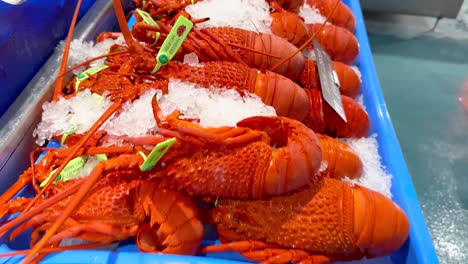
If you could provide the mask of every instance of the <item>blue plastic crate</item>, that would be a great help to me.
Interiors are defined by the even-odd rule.
[[[378,133],[379,152],[382,158],[382,163],[393,176],[392,189],[393,199],[406,213],[410,221],[410,231],[409,238],[399,251],[395,252],[391,257],[393,263],[438,263],[437,256],[417,199],[401,150],[388,114],[373,62],[363,18],[358,0],[343,0],[353,11],[356,18],[356,36],[359,41],[361,50],[356,63],[362,74],[362,91],[364,98],[364,103],[371,119],[371,133]],[[100,250],[73,251],[51,254],[44,259],[44,263],[149,263],[234,263],[244,260],[238,253],[223,253],[209,254],[204,257],[199,256],[195,257],[140,253],[132,241],[127,241],[120,244],[118,248],[112,251]],[[27,248],[26,235],[17,240],[0,246],[0,252],[7,252]],[[204,244],[218,243],[209,235],[204,241]],[[8,263],[16,263],[20,261],[20,257],[8,258]]]
[[[70,1],[58,0],[28,0],[15,6],[0,0],[0,82],[2,87],[0,99],[0,116],[3,114],[52,53],[58,42],[66,36],[76,4],[77,0]],[[96,0],[83,0],[80,10],[79,17],[80,19]]]

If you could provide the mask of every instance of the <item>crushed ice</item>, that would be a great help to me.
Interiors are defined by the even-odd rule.
[[[303,17],[306,24],[322,24],[326,19],[319,11],[318,9],[312,7],[306,3],[304,5],[300,7],[299,14],[299,16]],[[329,24],[328,21],[327,24]]]
[[[169,114],[177,108],[183,113],[186,118],[200,119],[200,125],[205,127],[228,126],[235,126],[237,122],[245,118],[258,115],[265,116],[277,116],[273,107],[264,104],[258,96],[248,93],[242,98],[237,91],[233,89],[212,88],[208,89],[199,89],[197,85],[177,80],[171,80],[169,84],[169,96],[164,96],[160,101],[161,108],[164,114]]]
[[[374,134],[367,138],[355,139],[343,139],[360,157],[363,164],[363,174],[361,178],[357,179],[346,179],[346,181],[364,186],[370,189],[378,192],[390,198],[392,197],[390,190],[392,178],[392,175],[387,172],[385,167],[381,164],[381,158],[378,152],[378,146],[377,135]]]
[[[94,43],[94,41],[82,41],[77,39],[73,39],[70,44],[70,48],[69,55],[67,62],[67,68],[70,68],[89,59],[109,53],[109,50],[112,45],[117,44],[126,45],[123,36],[119,36],[118,38],[114,39],[109,38],[102,41],[98,43]],[[104,65],[105,58],[90,62],[90,67],[99,67]],[[81,67],[73,71],[73,74],[77,75],[84,71],[86,67]],[[64,40],[59,43],[58,49],[62,51],[64,47]]]
[[[209,89],[202,88],[197,85],[176,80],[171,80],[168,87],[169,93],[159,98],[159,103],[164,115],[168,115],[178,108],[184,114],[185,118],[199,119],[202,126],[234,126],[239,121],[247,117],[258,115],[269,116],[276,115],[274,108],[264,104],[258,96],[248,93],[242,97],[236,90],[213,87]],[[37,138],[36,143],[41,146],[46,140],[70,131],[80,134],[85,133],[94,123],[111,105],[111,101],[106,97],[98,98],[88,90],[83,90],[75,96],[68,99],[61,98],[56,102],[48,102],[43,105],[42,119],[33,133]],[[110,135],[119,136],[143,136],[157,130],[152,110],[151,101],[154,95],[160,91],[156,90],[149,90],[138,99],[132,102],[127,102],[122,106],[123,111],[117,116],[113,116],[102,126]]]
[[[186,11],[194,18],[203,18],[210,17],[208,21],[199,24],[196,26],[202,28],[213,27],[233,27],[258,32],[271,34],[270,26],[272,21],[269,11],[269,6],[266,1],[252,0],[205,0],[186,7]]]

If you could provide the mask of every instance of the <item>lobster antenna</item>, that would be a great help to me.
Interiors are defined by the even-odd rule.
[[[23,222],[30,219],[31,217],[53,205],[74,193],[79,189],[83,182],[79,181],[71,186],[64,190],[56,194],[34,208],[26,212],[25,211],[15,218],[7,222],[0,227],[0,237],[4,236],[10,229]]]
[[[89,139],[114,113],[116,111],[121,107],[122,101],[118,100],[100,117],[80,140],[78,143],[73,146],[73,148],[67,156],[62,163],[51,177],[40,193],[36,195],[34,199],[30,202],[24,211],[26,211],[30,209],[51,185],[69,162]]]
[[[273,71],[280,66],[300,52],[308,45],[312,42],[315,37],[324,27],[331,17],[335,11],[341,0],[337,0],[334,5],[333,8],[326,18],[325,20],[317,31],[300,47],[294,52],[290,55],[279,62],[270,69],[272,71]]]
[[[256,31],[259,36],[260,34],[260,32],[258,28],[253,21],[249,18],[250,23],[252,24]],[[280,57],[274,56],[266,56],[268,65],[272,64],[271,63],[271,62],[270,58],[273,57],[277,57],[275,58],[280,59]],[[260,38],[263,48],[266,52],[267,49],[265,43],[263,40],[263,38]],[[257,52],[260,53],[261,55],[265,55],[267,54],[263,54],[263,52]]]
[[[65,71],[68,58],[69,51],[73,34],[73,33],[78,16],[79,11],[81,6],[82,0],[78,0],[75,9],[71,24],[70,25],[64,49],[64,53],[62,59],[62,60],[59,71],[59,75],[56,82],[56,86],[54,91],[53,100],[57,101],[64,82],[64,77],[62,73]]]
[[[45,246],[48,241],[55,233],[69,216],[76,208],[83,199],[100,174],[91,175],[91,173],[84,184],[81,185],[79,191],[71,202],[60,216],[46,232],[39,242],[34,245],[31,250],[25,258],[24,261],[26,263],[30,262],[35,255]],[[104,113],[87,133],[74,148],[48,182],[41,192],[43,193],[52,183],[59,174],[58,172],[65,167],[68,162],[82,146],[106,120],[120,108],[122,101],[118,100]],[[38,194],[28,206],[30,208],[33,204],[42,194]]]
[[[102,55],[92,58],[75,65],[67,70],[63,73],[59,75],[59,77],[63,76],[75,70],[92,62],[100,59],[112,56],[117,55],[128,53],[128,51],[126,50],[120,50],[122,51],[118,51]]]
[[[52,148],[38,148],[30,152],[31,175],[32,176],[27,176],[27,171],[23,172],[19,177],[17,181],[4,192],[0,197],[0,204],[6,204],[8,200],[12,198],[22,189],[34,179],[35,172],[34,167],[34,159],[33,157],[36,152],[50,149],[54,149]]]

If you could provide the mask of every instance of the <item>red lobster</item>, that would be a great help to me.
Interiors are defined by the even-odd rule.
[[[143,160],[139,155],[124,154],[100,163],[96,166],[88,177],[65,182],[59,181],[48,192],[47,198],[41,198],[30,210],[11,220],[0,228],[1,236],[16,225],[23,222],[10,236],[10,240],[30,227],[34,228],[31,237],[31,248],[50,229],[54,220],[64,216],[64,221],[43,245],[55,247],[64,239],[73,237],[91,242],[97,242],[101,245],[123,240],[136,236],[137,244],[141,251],[160,252],[176,254],[194,254],[199,247],[203,234],[203,227],[199,218],[198,208],[189,196],[181,192],[159,188],[158,180],[148,180],[148,173],[142,172],[139,167]],[[32,199],[19,198],[2,205],[2,215],[22,212]],[[87,195],[74,212],[66,211],[68,207],[76,199],[73,195],[83,186],[90,187],[88,179],[99,177],[95,185],[87,191]],[[34,249],[29,253],[41,252]],[[86,243],[83,248],[87,247]]]
[[[399,248],[408,237],[409,229],[409,222],[404,212],[388,198],[378,193],[357,185],[352,186],[348,183],[325,177],[322,181],[293,193],[272,198],[267,200],[245,201],[220,199],[212,212],[212,220],[216,225],[220,238],[224,243],[220,245],[208,246],[202,249],[203,253],[223,251],[237,251],[249,259],[266,263],[287,263],[291,262],[310,263],[326,263],[338,260],[350,260],[359,259],[365,256],[369,258],[388,255]]]

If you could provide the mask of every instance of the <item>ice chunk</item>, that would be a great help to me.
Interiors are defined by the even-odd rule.
[[[197,27],[205,28],[210,27],[233,27],[258,32],[271,34],[270,26],[272,21],[269,11],[269,6],[266,1],[252,0],[206,0],[186,7],[186,11],[194,18],[201,18],[210,17],[208,21],[198,24]]]
[[[304,18],[304,22],[307,24],[322,24],[326,19],[326,17],[322,16],[318,9],[312,7],[306,3],[300,8],[299,13],[299,15]]]
[[[151,101],[153,97],[158,91],[153,89],[146,92],[136,100],[132,102],[128,102],[124,104],[122,113],[110,122],[106,124],[105,129],[110,135],[121,136],[126,135],[131,137],[144,136],[156,130],[156,122],[153,115]]]
[[[203,64],[200,63],[199,60],[198,56],[193,52],[184,55],[184,59],[183,63],[194,67],[203,67]]]
[[[359,184],[370,189],[378,192],[390,198],[392,195],[390,191],[391,185],[392,175],[386,172],[385,168],[381,162],[381,158],[378,152],[378,148],[377,135],[375,134],[367,138],[355,139],[343,139],[360,157],[363,163],[363,176],[359,179],[345,180],[354,183]]]
[[[176,109],[180,110],[184,115],[185,118],[196,119],[200,119],[200,125],[205,127],[228,126],[235,126],[237,122],[245,118],[258,115],[265,116],[277,116],[273,107],[265,105],[257,95],[247,93],[243,98],[236,90],[230,89],[217,88],[213,87],[209,89],[198,87],[197,85],[172,79],[169,83],[169,93],[160,99],[160,105],[162,112],[166,115],[170,114]]]
[[[305,58],[311,60],[315,61],[316,60],[315,55],[315,53],[313,49],[304,49],[302,52]]]
[[[362,75],[358,67],[354,65],[352,65],[351,68],[355,71],[359,78],[362,83]]]
[[[37,137],[36,143],[39,145],[43,145],[46,139],[50,139],[54,136],[63,134],[67,132],[73,131],[76,133],[85,133],[95,122],[111,105],[111,101],[107,98],[98,99],[90,93],[87,89],[80,92],[75,96],[68,99],[61,97],[57,102],[46,102],[43,106],[42,120],[32,134]]]
[[[67,67],[69,68],[74,66],[80,63],[95,57],[103,55],[108,53],[111,46],[115,44],[120,44],[125,45],[124,37],[120,36],[116,39],[106,39],[103,41],[95,44],[93,41],[85,41],[74,39],[71,42],[68,60],[67,61]],[[104,65],[105,58],[90,62],[90,67],[99,67]],[[77,75],[84,71],[86,67],[81,67],[73,71],[73,74]],[[62,51],[64,46],[64,40],[59,43],[58,49]]]

